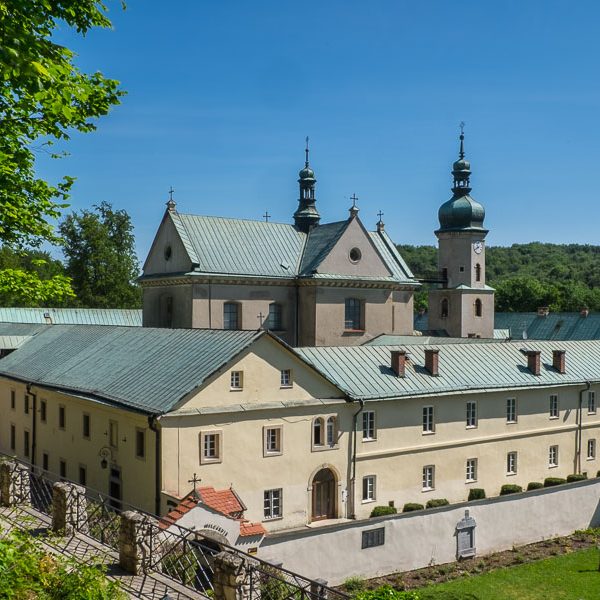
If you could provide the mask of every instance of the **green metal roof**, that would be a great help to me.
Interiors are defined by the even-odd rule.
[[[351,221],[347,220],[336,222],[320,225],[312,229],[308,235],[302,258],[300,270],[301,274],[309,275],[313,274],[321,263],[329,253],[346,230]]]
[[[505,340],[506,338],[493,339],[489,338],[484,339],[480,338],[463,338],[441,337],[426,335],[404,335],[382,334],[362,344],[368,346],[385,346],[408,345],[439,345],[454,344],[477,343],[496,343],[501,340]]]
[[[142,310],[117,309],[58,308],[30,308],[0,307],[0,322],[17,323],[58,324],[116,325],[121,326],[142,326]]]
[[[579,384],[589,381],[600,381],[600,341],[560,342],[528,341],[526,345],[522,342],[511,342],[450,344],[439,347],[439,376],[435,377],[429,374],[424,367],[424,356],[426,345],[326,347],[299,348],[295,351],[352,399],[372,400],[476,390]],[[391,350],[404,348],[410,357],[404,378],[397,377],[390,367]],[[541,351],[542,368],[539,376],[533,375],[527,368],[527,358],[520,350],[524,348]],[[561,375],[552,368],[552,353],[554,349],[566,350],[567,373]]]
[[[0,375],[15,379],[114,403],[149,414],[160,414],[168,411],[190,392],[203,383],[211,375],[266,332],[260,331],[239,331],[188,329],[160,329],[139,327],[94,326],[80,325],[54,325],[46,328],[16,350],[0,361]]]

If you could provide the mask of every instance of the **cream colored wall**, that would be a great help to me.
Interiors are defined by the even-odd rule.
[[[370,238],[361,226],[357,219],[353,219],[335,245],[317,269],[318,273],[328,273],[342,275],[381,277],[386,277],[392,275],[377,252]],[[350,259],[349,255],[352,248],[358,248],[362,255],[360,260],[354,264]]]
[[[144,275],[187,272],[191,270],[192,266],[189,256],[182,243],[168,212],[160,225],[145,263],[144,268]],[[167,260],[165,256],[165,247],[171,246],[171,257]]]
[[[154,513],[155,504],[154,475],[155,435],[148,427],[148,422],[145,416],[67,395],[32,387],[32,393],[37,395],[36,428],[36,448],[35,457],[26,458],[24,453],[23,432],[27,428],[33,443],[33,407],[31,401],[29,415],[24,413],[25,385],[0,378],[0,405],[4,417],[0,421],[0,453],[15,454],[19,459],[30,460],[34,458],[37,465],[41,466],[43,453],[49,454],[49,470],[59,474],[59,463],[61,459],[66,461],[66,478],[79,482],[79,465],[85,466],[87,471],[87,486],[108,494],[110,466],[118,466],[121,470],[123,501]],[[108,445],[108,429],[109,419],[118,422],[119,438],[118,448],[111,451],[113,459],[107,469],[101,469],[99,450]],[[146,458],[142,459],[135,457],[135,437],[136,427],[145,430],[146,442]],[[90,439],[83,438],[83,413],[90,414]],[[16,426],[16,453],[10,449],[10,423]],[[47,423],[40,421],[40,400],[47,400]],[[59,405],[65,405],[65,430],[59,428]],[[16,408],[13,412],[10,407],[10,389],[16,391]]]
[[[483,338],[492,338],[494,326],[494,295],[492,291],[472,291],[456,289],[431,289],[429,293],[429,300],[428,325],[431,330],[445,329],[450,337],[467,337],[471,334],[476,334]],[[441,318],[441,302],[443,298],[447,298],[449,303],[448,317]],[[482,303],[482,317],[476,317],[474,313],[474,304],[477,297]]]

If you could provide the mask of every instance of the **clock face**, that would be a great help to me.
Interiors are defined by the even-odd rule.
[[[484,246],[482,241],[477,241],[473,242],[473,249],[476,254],[481,254],[482,251]]]

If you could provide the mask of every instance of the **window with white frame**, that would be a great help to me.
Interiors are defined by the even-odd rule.
[[[264,452],[265,456],[270,455],[280,455],[282,452],[282,426],[272,426],[268,427],[264,427]]]
[[[282,488],[277,489],[264,490],[264,519],[274,519],[282,517]]]
[[[363,423],[362,427],[363,433],[363,441],[367,441],[376,439],[375,418],[375,411],[363,411]]]
[[[512,451],[507,453],[506,464],[506,471],[507,475],[513,475],[517,474],[517,451]]]
[[[362,502],[368,502],[375,501],[376,497],[376,476],[374,475],[364,476],[362,482]]]
[[[434,418],[434,406],[425,406],[422,410],[422,423],[423,433],[434,433],[435,429]]]
[[[549,398],[550,407],[549,411],[549,415],[551,419],[555,419],[559,417],[559,413],[558,394],[552,394]]]
[[[470,458],[472,459],[467,459],[466,464],[466,482],[473,482],[477,480],[477,458]]]
[[[231,371],[230,376],[230,390],[243,390],[243,371]]]
[[[335,416],[331,416],[327,418],[326,425],[326,442],[329,447],[335,446],[337,442],[337,420]]]
[[[291,369],[284,369],[280,371],[280,387],[285,388],[293,387],[292,386],[292,373]]]
[[[477,401],[467,401],[466,406],[466,428],[472,428],[477,427]]]
[[[549,447],[548,464],[549,467],[558,467],[559,461],[559,449],[558,445],[553,445]]]
[[[313,422],[312,441],[313,447],[324,446],[324,420],[320,417],[316,417]]]
[[[594,460],[596,457],[596,439],[589,439],[587,443],[587,459],[590,460]]]
[[[422,475],[422,487],[423,491],[433,490],[435,486],[435,469],[434,465],[429,465],[424,467],[423,466]]]
[[[506,402],[506,423],[517,423],[517,409],[516,398],[508,398]]]
[[[588,414],[595,414],[596,412],[596,400],[595,391],[588,391]]]
[[[221,462],[222,458],[222,436],[221,432],[215,431],[208,431],[200,433],[200,463],[204,464]]]

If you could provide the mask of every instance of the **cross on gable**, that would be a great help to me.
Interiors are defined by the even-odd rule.
[[[172,201],[173,201],[173,194],[175,190],[174,190],[171,185],[168,194],[169,192],[169,200]]]
[[[197,477],[197,474],[194,472],[192,479],[188,480],[188,483],[192,483],[193,485],[193,494],[196,499],[199,499],[199,495],[197,491],[197,484],[201,482],[201,478]]]
[[[378,218],[379,216],[379,221],[383,220],[382,219],[382,216],[384,216],[384,213],[380,210],[377,214]]]
[[[358,199],[358,198],[354,192],[353,194],[350,198],[353,202],[353,208],[357,207],[356,206],[356,203]]]
[[[265,220],[265,222],[269,222],[268,221],[271,216],[268,212],[268,209],[263,216],[263,217]]]

